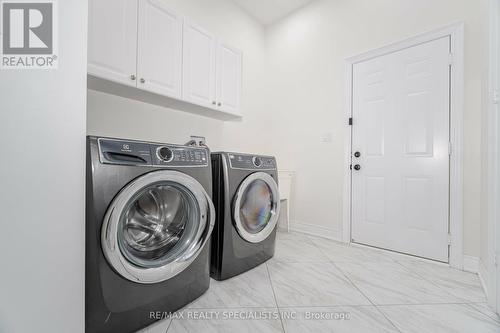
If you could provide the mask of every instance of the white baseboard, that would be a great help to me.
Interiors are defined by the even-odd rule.
[[[329,239],[337,241],[342,243],[342,234],[340,230],[336,229],[329,228],[322,226],[307,223],[303,223],[295,220],[291,220],[290,223],[290,230],[296,232],[302,233],[310,235]]]
[[[479,258],[477,257],[467,255],[463,255],[463,270],[467,272],[476,273],[476,274],[479,273]]]
[[[483,289],[488,298],[489,298],[488,289],[488,278],[489,276],[488,271],[486,267],[486,263],[485,263],[481,260],[479,260],[479,264],[478,273],[480,281],[483,287]]]

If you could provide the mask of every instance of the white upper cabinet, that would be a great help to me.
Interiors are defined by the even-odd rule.
[[[190,22],[185,19],[184,26],[183,71],[183,99],[189,102],[208,107],[216,108],[216,99],[216,38],[211,34]]]
[[[128,85],[135,86],[137,45],[137,12],[138,0],[89,0],[89,32],[88,55],[88,73],[103,78]]]
[[[182,94],[182,33],[183,21],[181,17],[168,10],[162,2],[158,0],[141,0],[139,3],[138,48],[137,75],[138,80],[137,87],[145,90],[175,98],[181,98]]]
[[[217,106],[222,110],[229,113],[236,114],[240,114],[240,109],[242,65],[242,56],[241,52],[223,44],[219,44],[217,50]]]
[[[146,99],[152,103],[162,104],[166,101],[189,112],[200,113],[222,119],[233,119],[240,116],[240,108],[242,73],[242,52],[220,42],[214,35],[170,10],[165,4],[165,0],[89,0],[89,14],[88,73],[96,78],[89,79],[89,88],[111,93],[126,94],[142,100]],[[170,98],[159,101],[158,97],[146,94],[137,95],[138,91],[123,91],[124,87],[119,85],[110,85],[109,81],[129,86]],[[207,112],[200,106],[220,112]]]

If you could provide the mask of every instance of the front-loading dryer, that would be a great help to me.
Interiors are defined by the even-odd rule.
[[[211,197],[212,190],[210,156],[209,151],[202,147],[191,147],[127,140],[87,137],[86,249],[86,332],[134,332],[175,311],[202,295],[209,287],[209,267],[210,237],[214,225],[215,213]]]
[[[216,222],[212,236],[211,275],[215,280],[224,280],[249,270],[261,264],[269,259],[274,255],[277,223],[280,207],[280,202],[278,186],[278,174],[276,161],[275,157],[226,152],[219,152],[211,154],[213,178],[213,198],[216,209]]]

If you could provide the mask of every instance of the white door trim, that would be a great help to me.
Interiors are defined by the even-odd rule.
[[[450,161],[450,252],[449,263],[451,267],[463,269],[463,139],[464,79],[464,22],[459,22],[425,33],[370,51],[346,59],[346,79],[345,114],[346,118],[345,137],[345,162],[343,208],[343,223],[342,240],[348,244],[351,239],[351,194],[351,172],[350,167],[352,140],[352,127],[347,122],[352,114],[352,89],[353,65],[377,57],[448,36],[451,38],[451,55],[450,60],[452,64],[450,116],[450,138],[452,150]]]
[[[489,54],[488,93],[488,100],[485,118],[487,140],[487,174],[483,176],[486,177],[487,183],[482,185],[487,187],[487,207],[488,207],[487,216],[488,251],[487,258],[481,258],[480,276],[484,282],[489,305],[498,313],[500,310],[499,288],[500,284],[496,261],[495,257],[500,253],[500,210],[497,205],[500,201],[500,173],[499,169],[500,161],[500,145],[498,144],[500,124],[499,114],[500,108],[497,95],[500,88],[500,66],[497,64],[500,59],[500,34],[498,30],[500,27],[500,0],[490,0],[489,7]]]

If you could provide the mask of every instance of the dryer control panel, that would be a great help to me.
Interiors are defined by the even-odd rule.
[[[276,170],[276,161],[275,157],[242,154],[238,154],[228,153],[231,168],[235,169],[254,170]]]
[[[138,166],[163,166],[180,167],[207,166],[209,161],[208,150],[204,148],[181,146],[165,144],[110,139],[98,138],[100,157],[101,163],[108,164],[133,165]]]

